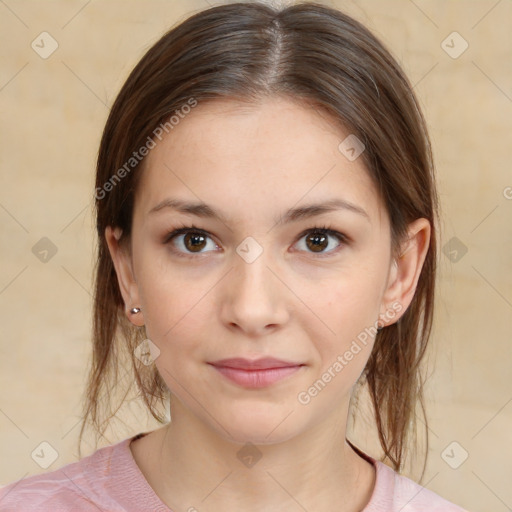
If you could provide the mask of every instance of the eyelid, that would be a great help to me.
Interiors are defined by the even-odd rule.
[[[167,243],[173,238],[179,235],[188,233],[189,232],[196,232],[212,238],[211,233],[204,230],[193,225],[186,226],[178,227],[176,229],[169,231],[164,237],[163,244]]]
[[[333,229],[328,226],[315,226],[305,230],[298,236],[297,241],[299,240],[307,234],[317,232],[324,233],[332,236],[338,238],[340,242],[348,243],[349,239],[345,234]]]
[[[345,246],[349,244],[351,240],[348,236],[326,225],[321,226],[317,225],[304,230],[296,239],[293,245],[294,245],[309,233],[322,233],[338,239],[340,245],[336,248],[327,252],[318,252],[320,253],[308,252],[316,257],[327,257],[339,251],[341,246]],[[173,230],[165,235],[163,242],[164,245],[169,244],[175,237],[191,232],[201,234],[206,237],[211,239],[218,246],[211,233],[192,224],[190,225],[184,225]],[[174,252],[183,257],[194,258],[200,257],[212,251],[193,253],[186,253],[173,249]],[[296,251],[300,253],[305,251]]]
[[[329,225],[325,225],[321,226],[317,225],[307,229],[302,232],[297,238],[294,245],[299,241],[306,235],[310,233],[320,233],[328,235],[338,239],[339,243],[338,247],[327,252],[323,252],[315,253],[311,251],[306,251],[307,254],[311,254],[316,258],[325,258],[330,257],[339,252],[343,246],[349,245],[351,240],[347,235],[334,229]],[[296,251],[299,252],[305,252],[303,251]]]

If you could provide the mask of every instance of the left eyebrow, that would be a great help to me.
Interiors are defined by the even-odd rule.
[[[288,209],[275,224],[284,224],[316,216],[333,211],[344,210],[357,214],[364,217],[371,223],[369,215],[363,208],[344,199],[332,199],[325,202],[309,204],[301,207],[293,208]],[[159,203],[148,212],[148,214],[154,213],[166,208],[170,208],[187,214],[191,214],[199,217],[216,219],[227,224],[227,216],[206,203],[185,201],[177,199],[168,198]]]
[[[291,222],[309,218],[333,211],[344,210],[363,216],[371,223],[368,213],[361,207],[343,199],[332,199],[322,203],[311,204],[296,208],[289,209],[278,222],[279,224]]]

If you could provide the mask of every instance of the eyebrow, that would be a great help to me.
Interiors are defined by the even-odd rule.
[[[319,203],[315,203],[295,208],[289,208],[279,220],[275,220],[276,224],[283,224],[296,221],[334,211],[343,210],[349,211],[364,217],[371,223],[369,215],[363,208],[344,199],[336,198]],[[190,202],[177,199],[168,198],[155,205],[148,213],[148,215],[158,212],[164,209],[169,208],[187,214],[191,214],[199,217],[216,219],[228,225],[227,217],[221,212],[205,203],[199,202]]]

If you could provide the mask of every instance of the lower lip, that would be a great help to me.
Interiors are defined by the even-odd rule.
[[[227,378],[241,386],[249,388],[261,388],[269,386],[297,372],[302,366],[298,366],[278,368],[258,370],[246,370],[227,367],[212,366]]]

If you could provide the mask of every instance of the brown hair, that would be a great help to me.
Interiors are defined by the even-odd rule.
[[[397,257],[409,223],[421,217],[428,219],[431,225],[430,244],[412,302],[399,321],[378,332],[372,353],[358,383],[366,385],[372,404],[384,461],[389,461],[395,470],[401,471],[411,433],[416,434],[416,407],[419,402],[426,422],[421,365],[432,327],[436,270],[437,198],[430,144],[425,122],[412,88],[399,65],[377,38],[358,22],[338,10],[316,3],[300,3],[281,9],[255,2],[221,5],[197,13],[169,31],[149,49],[130,74],[114,102],[102,136],[97,162],[95,201],[99,242],[95,278],[92,360],[87,384],[80,446],[85,424],[89,418],[97,431],[115,416],[111,407],[111,393],[119,384],[118,370],[123,356],[127,356],[142,397],[150,413],[161,423],[167,422],[156,406],[168,398],[169,390],[154,365],[144,367],[134,355],[134,349],[145,337],[143,328],[137,328],[127,320],[115,270],[106,244],[105,231],[107,226],[119,226],[123,232],[121,242],[129,243],[135,193],[145,160],[131,162],[131,170],[126,167],[134,152],[155,138],[155,128],[192,101],[199,103],[221,97],[253,102],[272,96],[281,96],[307,103],[338,122],[340,127],[357,136],[366,146],[362,158],[390,216],[393,257]],[[99,399],[105,397],[108,416],[102,424]]]

